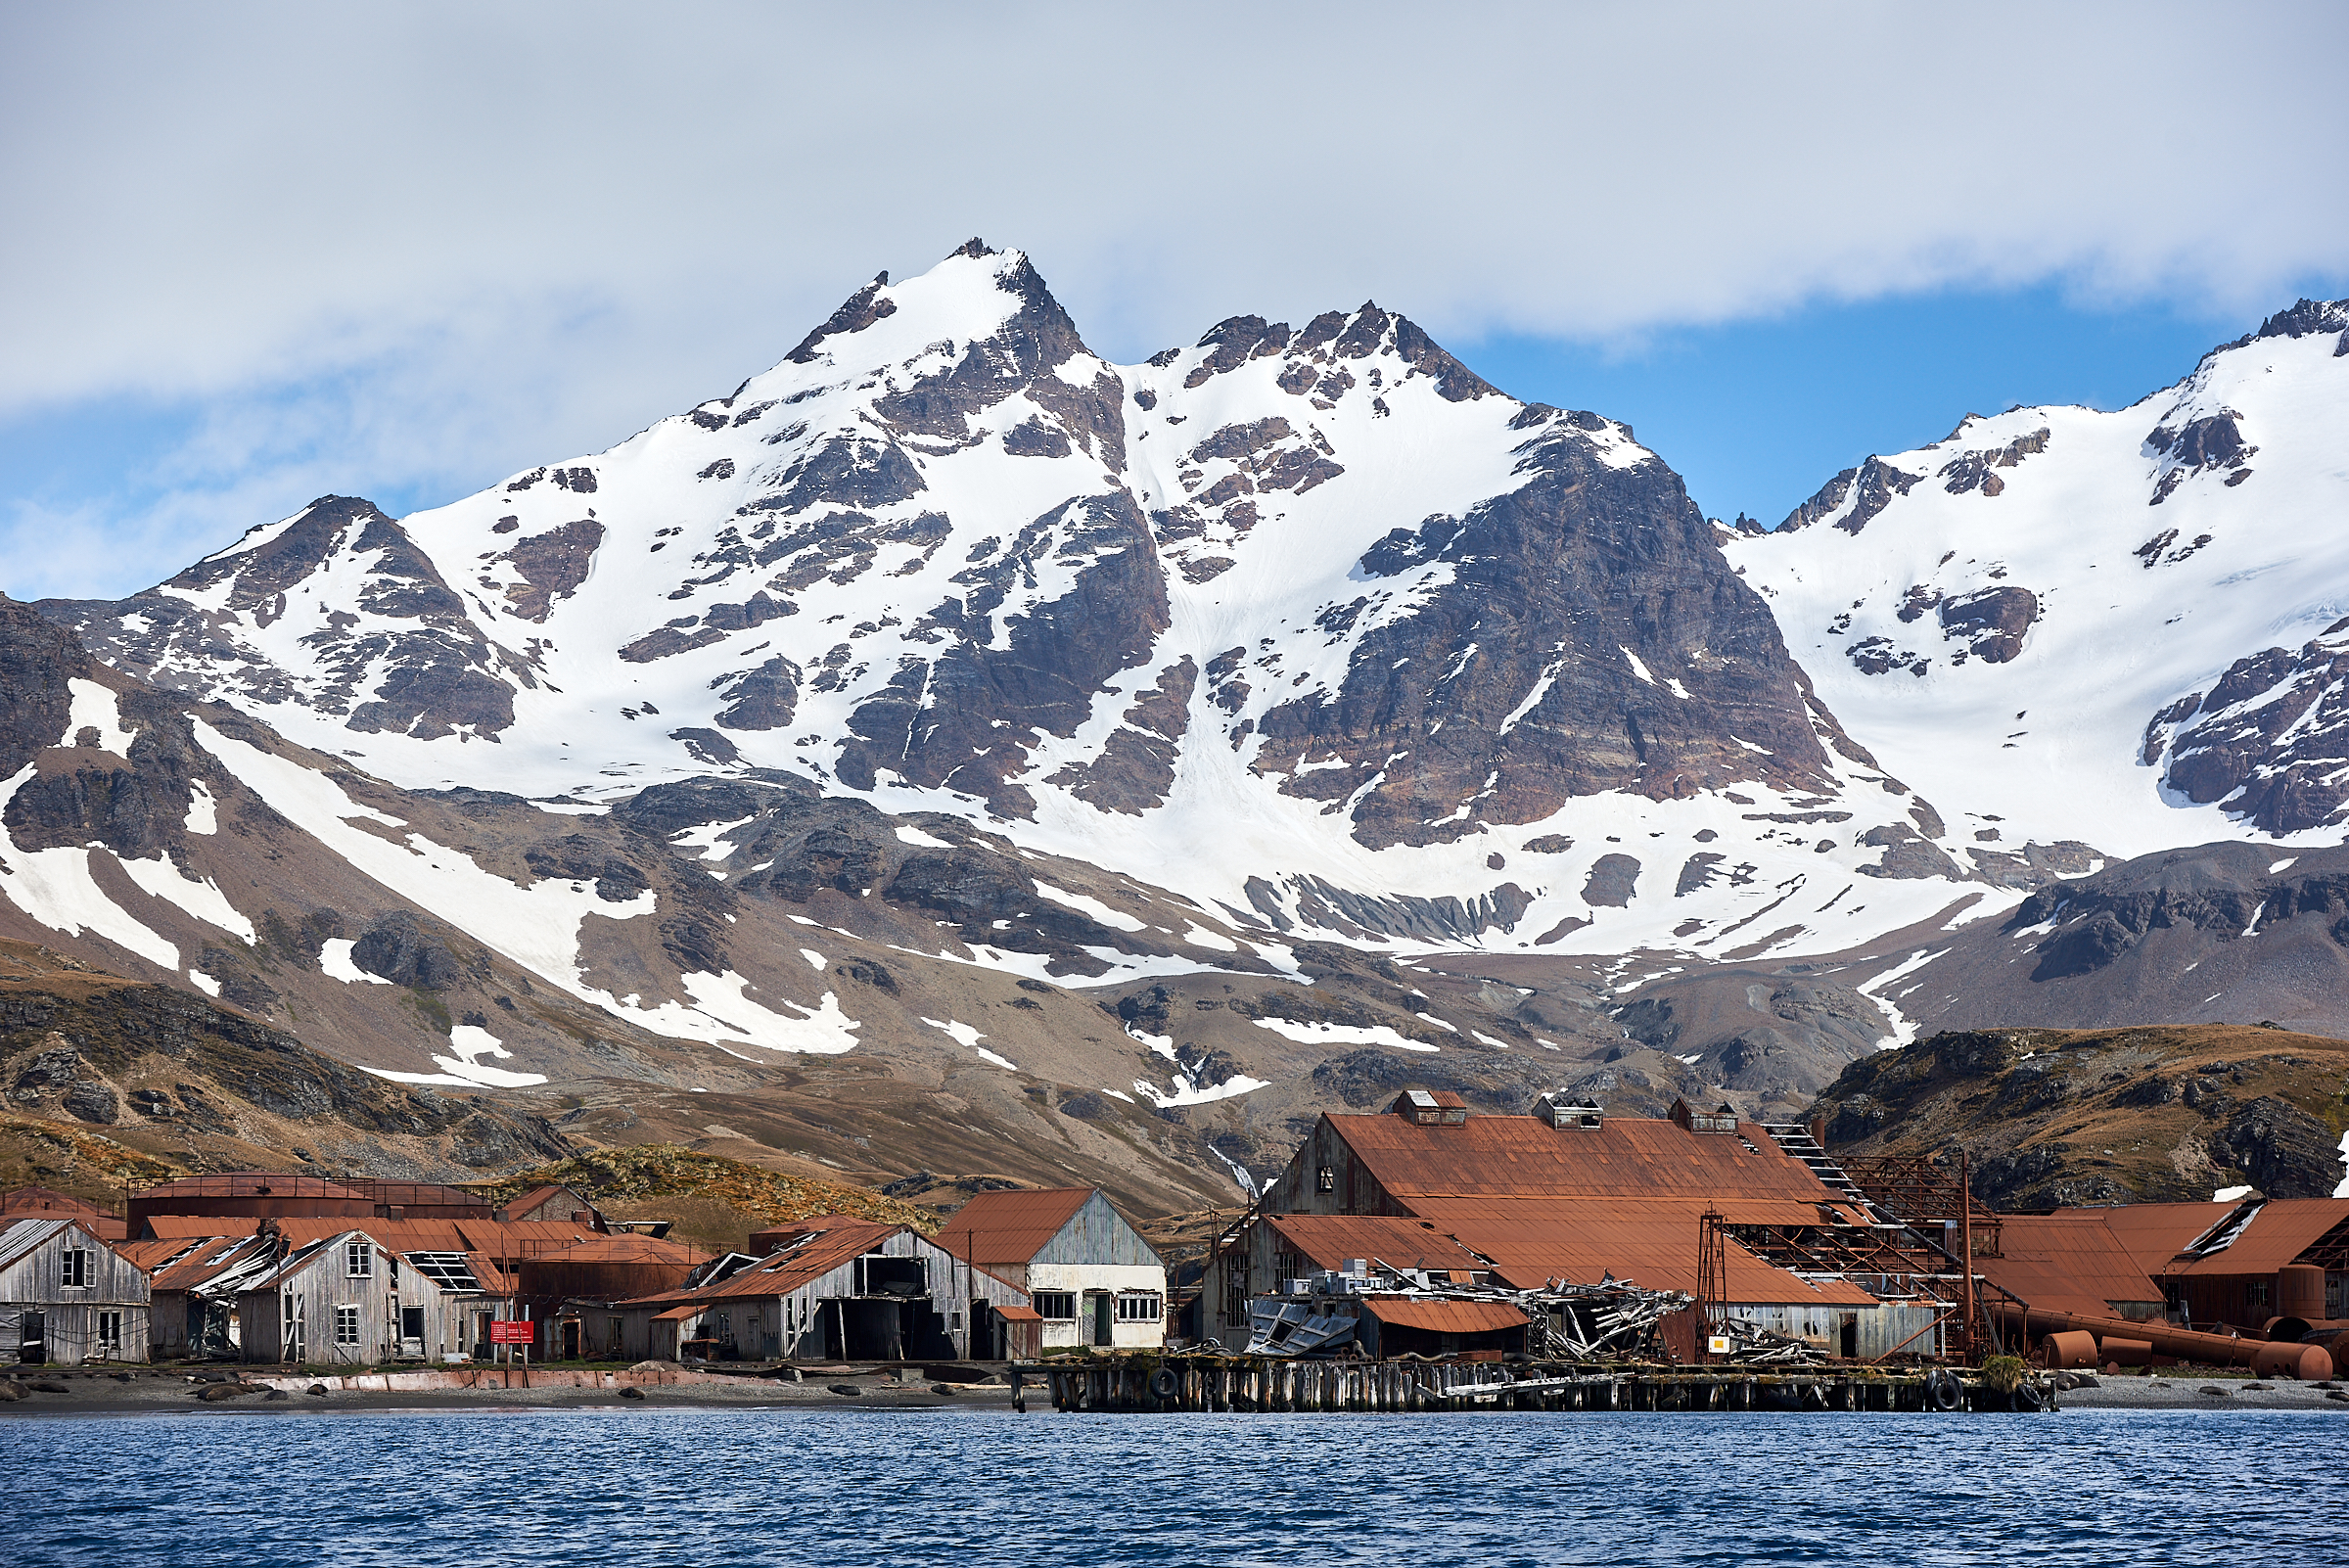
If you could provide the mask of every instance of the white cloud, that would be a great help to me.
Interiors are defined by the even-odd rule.
[[[2325,5],[1566,7],[1246,6],[975,8],[517,6],[475,3],[374,8],[120,6],[20,9],[0,55],[0,197],[15,242],[0,251],[0,420],[111,399],[208,407],[207,424],[155,488],[213,492],[225,513],[256,474],[284,504],[237,514],[227,533],[325,490],[424,483],[457,493],[538,460],[601,447],[770,363],[875,269],[917,272],[971,233],[1029,250],[1099,351],[1134,358],[1236,312],[1301,319],[1373,296],[1457,342],[1497,329],[1599,338],[1776,310],[1806,300],[2065,278],[2101,295],[2164,297],[2256,315],[2291,278],[2341,269],[2349,223],[2326,163],[2349,139],[2349,103],[2319,47],[2338,14]]]

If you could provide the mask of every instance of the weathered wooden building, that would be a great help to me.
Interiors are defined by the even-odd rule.
[[[241,1354],[240,1284],[268,1273],[279,1255],[274,1238],[257,1234],[177,1237],[119,1243],[117,1251],[150,1275],[152,1351],[155,1359],[234,1360]]]
[[[1163,1260],[1140,1233],[1096,1188],[982,1191],[971,1199],[937,1232],[936,1243],[952,1255],[1025,1288],[1040,1321],[1041,1348],[1091,1345],[1120,1348],[1152,1348],[1165,1344],[1167,1278]]]
[[[487,1322],[510,1314],[511,1282],[477,1253],[417,1249],[402,1253],[382,1245],[366,1230],[350,1228],[297,1244],[287,1244],[265,1271],[242,1284],[237,1296],[241,1360],[250,1362],[366,1365],[400,1360],[438,1360],[488,1353]]]
[[[708,1266],[678,1289],[616,1305],[621,1355],[627,1359],[846,1359],[891,1360],[955,1358],[970,1355],[973,1315],[987,1320],[997,1306],[1026,1306],[1028,1294],[1015,1284],[942,1249],[910,1226],[827,1215],[760,1234],[765,1256],[732,1254]]]
[[[30,1364],[74,1365],[92,1361],[147,1361],[150,1358],[150,1285],[147,1273],[115,1252],[95,1230],[74,1218],[17,1220],[0,1230],[0,1360]]]

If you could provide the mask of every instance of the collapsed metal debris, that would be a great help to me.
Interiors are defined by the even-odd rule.
[[[1458,1281],[1433,1270],[1396,1268],[1374,1260],[1351,1260],[1344,1270],[1323,1270],[1291,1282],[1288,1295],[1257,1297],[1250,1305],[1251,1336],[1245,1354],[1283,1358],[1330,1354],[1361,1343],[1364,1319],[1467,1332],[1523,1327],[1529,1354],[1582,1360],[1625,1359],[1652,1350],[1662,1319],[1688,1307],[1694,1298],[1683,1292],[1650,1290],[1609,1277],[1595,1284],[1552,1279],[1532,1290]],[[1425,1308],[1462,1308],[1468,1311],[1430,1314]]]

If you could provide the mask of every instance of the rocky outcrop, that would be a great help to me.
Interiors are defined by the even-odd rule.
[[[2235,661],[2205,696],[2189,696],[2164,710],[2148,724],[2145,761],[2160,763],[2165,750],[2164,783],[2197,804],[2223,803],[2229,811],[2273,834],[2292,834],[2349,819],[2349,621],[2341,621],[2296,650],[2275,646]]]
[[[2060,1205],[2207,1200],[2216,1188],[2249,1183],[2270,1197],[2329,1196],[2344,1176],[2335,1133],[2349,1050],[2342,1040],[2257,1028],[2206,1026],[2088,1031],[2004,1030],[1952,1033],[1854,1061],[1805,1115],[1826,1123],[1829,1151],[1838,1157],[1967,1155],[1974,1194],[1996,1210],[2027,1210]]]

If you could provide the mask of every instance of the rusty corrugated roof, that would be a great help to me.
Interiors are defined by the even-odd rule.
[[[931,1239],[954,1256],[981,1264],[1025,1265],[1043,1249],[1095,1191],[1090,1187],[988,1191],[974,1195]]]
[[[996,1304],[992,1309],[996,1314],[1008,1321],[1042,1321],[1040,1314],[1033,1308],[1025,1306]]]
[[[2115,1240],[2127,1251],[2138,1268],[2148,1274],[2160,1274],[2187,1245],[2210,1230],[2237,1207],[2235,1203],[2183,1202],[2179,1203],[2139,1203],[2089,1210],[2058,1210],[2053,1218],[2090,1215],[2101,1221]]]
[[[1697,1260],[1702,1218],[1709,1204],[1697,1199],[1564,1201],[1534,1198],[1412,1199],[1419,1216],[1474,1253],[1492,1259],[1495,1270],[1516,1288],[1536,1288],[1553,1279],[1595,1284],[1607,1277],[1652,1289],[1698,1293]],[[1808,1280],[1771,1265],[1732,1240],[1725,1248],[1727,1298],[1730,1303],[1873,1306],[1877,1299],[1844,1279]],[[1817,1222],[1817,1207],[1803,1203],[1796,1212]]]
[[[1342,1268],[1347,1260],[1375,1261],[1397,1268],[1478,1268],[1485,1267],[1472,1255],[1419,1220],[1388,1217],[1347,1216],[1267,1215],[1264,1220],[1297,1252],[1321,1268]]]
[[[1362,1307],[1383,1324],[1449,1333],[1474,1333],[1524,1328],[1529,1320],[1524,1312],[1508,1303],[1365,1297]]]
[[[710,1261],[712,1254],[684,1244],[648,1236],[621,1234],[613,1235],[598,1234],[559,1247],[526,1254],[527,1262],[546,1264],[580,1263],[655,1263],[694,1265]]]
[[[804,1242],[783,1254],[760,1262],[714,1286],[688,1286],[636,1299],[621,1305],[692,1304],[748,1297],[787,1295],[865,1252],[888,1237],[910,1228],[902,1223],[851,1221],[810,1230]]]
[[[2349,1198],[2274,1199],[2263,1204],[2240,1234],[2223,1250],[2164,1269],[2165,1274],[2199,1277],[2276,1273],[2338,1226],[2349,1224]]]
[[[1790,1158],[1767,1135],[1754,1141],[1735,1134],[1693,1133],[1669,1121],[1609,1117],[1598,1130],[1557,1129],[1546,1120],[1523,1116],[1472,1116],[1461,1127],[1426,1126],[1399,1116],[1331,1116],[1327,1120],[1383,1188],[1398,1197],[1477,1195],[1641,1198],[1673,1196],[1719,1200],[1774,1198],[1812,1204],[1839,1200],[1805,1165]]]
[[[258,1216],[198,1216],[153,1215],[144,1222],[145,1227],[160,1239],[183,1239],[200,1237],[257,1233],[262,1221]]]
[[[2007,1216],[2002,1220],[2002,1257],[1978,1257],[1977,1268],[1988,1279],[2036,1308],[2094,1316],[2111,1316],[2120,1303],[2160,1303],[2163,1293],[2112,1230],[2099,1211],[2072,1211],[2047,1216]]]

